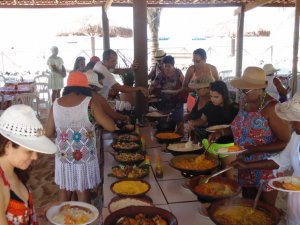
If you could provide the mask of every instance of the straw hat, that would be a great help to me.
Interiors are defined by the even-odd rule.
[[[293,98],[286,102],[281,103],[277,103],[275,106],[275,111],[278,116],[282,119],[289,121],[300,121],[300,92],[297,92],[293,97]]]
[[[39,120],[36,118],[34,110],[30,107],[26,105],[20,104],[16,104],[18,105],[13,105],[4,111],[0,118],[0,132],[4,137],[17,144],[33,151],[48,154],[54,154],[57,150],[56,145],[48,138],[44,134],[45,132],[43,127]]]
[[[210,83],[214,82],[214,80],[212,76],[210,75],[202,75],[198,77],[195,77],[189,82],[188,87],[192,89],[196,89],[205,88],[210,86]]]
[[[99,83],[98,79],[98,75],[94,72],[91,70],[87,70],[89,71],[85,72],[86,75],[88,80],[88,84],[91,85],[98,86],[96,87],[102,88],[103,86]]]
[[[275,73],[275,72],[279,71],[279,69],[275,69],[273,65],[271,64],[265,64],[263,67],[264,72],[265,70],[266,75],[270,75]]]
[[[163,50],[157,50],[155,53],[155,59],[158,60],[162,60],[163,58],[164,56],[165,58],[166,54]]]
[[[230,84],[234,87],[240,89],[256,89],[265,88],[267,87],[267,83],[265,71],[261,68],[257,67],[247,67],[244,71],[244,72],[241,78],[235,79],[230,81]]]
[[[80,87],[86,87],[90,88],[86,74],[85,74],[82,72],[76,71],[74,71],[70,73],[68,77],[67,83],[67,87],[75,86]]]

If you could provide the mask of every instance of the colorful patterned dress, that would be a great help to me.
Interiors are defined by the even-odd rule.
[[[3,181],[4,185],[8,187],[10,192],[10,198],[8,206],[6,212],[6,218],[9,225],[38,225],[38,224],[34,210],[33,205],[31,192],[28,190],[29,194],[29,198],[27,202],[25,202],[17,196],[15,192],[11,189],[10,185],[5,176],[4,172],[0,166],[0,177]]]
[[[56,100],[53,106],[53,112],[56,130],[56,143],[58,150],[55,159],[55,182],[61,189],[65,189],[68,191],[82,191],[96,187],[100,182],[100,174],[96,148],[96,142],[94,124],[90,122],[89,115],[89,104],[92,97],[86,97],[79,105],[72,107],[66,107],[60,106]]]
[[[259,145],[269,144],[275,142],[276,138],[270,127],[267,118],[263,117],[260,109],[256,112],[247,112],[241,108],[240,111],[231,124],[231,127],[234,138],[235,145],[243,146],[246,148],[250,145],[258,146]],[[273,170],[239,170],[238,175],[238,179],[241,186],[246,187],[258,187],[261,180],[268,180],[274,177]],[[244,157],[244,161],[249,162],[253,162],[266,159],[275,154],[267,153],[255,153],[250,156]],[[267,101],[264,106],[268,105],[271,101]]]

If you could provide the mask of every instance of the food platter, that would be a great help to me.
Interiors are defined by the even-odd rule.
[[[99,214],[99,213],[98,209],[94,206],[90,204],[84,202],[74,201],[67,201],[69,202],[64,202],[59,205],[55,205],[51,207],[47,210],[46,215],[47,219],[53,224],[58,225],[63,225],[67,223],[62,222],[60,221],[64,221],[65,213],[67,213],[71,212],[70,214],[75,215],[77,215],[75,219],[79,219],[78,217],[81,212],[82,211],[88,213],[89,217],[87,221],[82,223],[77,221],[76,225],[77,224],[86,225],[90,224],[98,218]],[[66,210],[62,210],[66,208],[70,211],[63,212]]]
[[[229,198],[212,203],[208,210],[209,216],[214,223],[218,225],[243,224],[253,224],[258,225],[262,224],[269,225],[275,225],[279,223],[280,219],[280,214],[278,210],[273,206],[264,203],[259,201],[254,212],[253,208],[254,200],[238,198]]]
[[[121,142],[139,142],[140,140],[140,136],[139,136],[135,134],[123,134],[119,135],[116,139],[116,141]]]
[[[211,178],[208,183],[201,183],[201,179],[205,179],[207,177],[205,176],[202,175],[191,178],[188,182],[187,185],[192,192],[197,196],[199,201],[203,203],[204,202],[214,202],[222,199],[234,197],[240,193],[241,192],[241,188],[239,184],[235,181],[224,177],[219,177],[221,176]]]
[[[123,209],[118,210],[112,213],[108,216],[106,218],[104,222],[104,225],[115,225],[122,217],[133,218],[138,214],[144,214],[146,218],[151,219],[158,216],[164,220],[166,221],[163,223],[155,223],[158,224],[179,225],[178,224],[176,217],[170,212],[164,209],[156,207],[150,206],[131,206]]]
[[[279,191],[288,192],[300,192],[300,179],[299,177],[291,176],[288,176],[284,177],[280,177],[269,180],[268,184],[273,188],[279,190]]]
[[[111,200],[111,201],[108,205],[108,209],[110,213],[112,213],[120,209],[122,209],[131,206],[154,206],[151,202],[144,200],[146,199],[128,197],[124,197],[120,198],[121,197],[116,197]]]
[[[181,155],[175,156],[171,159],[169,163],[171,167],[178,170],[187,175],[205,175],[209,174],[213,171],[219,166],[219,162],[218,160],[213,158],[209,159],[205,159],[210,161],[205,161],[201,160],[196,160],[203,155],[189,154],[184,154],[186,155]],[[198,169],[197,165],[201,166]],[[195,165],[197,166],[195,168],[194,164]]]
[[[226,128],[230,127],[230,125],[224,124],[222,125],[217,125],[211,126],[207,128],[206,129],[207,132],[216,132],[217,130]]]
[[[174,155],[186,154],[191,153],[197,153],[201,154],[204,150],[200,144],[199,143],[195,144],[190,145],[192,146],[187,146],[186,142],[182,142],[180,143],[176,143],[170,144],[167,146],[167,150]]]
[[[122,124],[118,126],[119,129],[114,131],[115,133],[120,134],[124,134],[133,132],[135,129],[135,125],[131,124]]]
[[[226,155],[236,155],[246,151],[248,150],[243,147],[235,146],[231,146],[229,147],[223,147],[216,150],[216,153]]]
[[[115,142],[111,144],[112,148],[116,151],[130,152],[134,152],[140,149],[140,145],[135,142]]]
[[[147,166],[146,165],[136,166],[131,166],[128,165],[124,166],[116,166],[112,167],[112,173],[111,173],[107,175],[112,176],[120,179],[127,178],[136,178],[140,179],[145,177],[149,175],[149,170]]]
[[[134,153],[128,152],[120,152],[116,154],[115,153],[111,154],[113,155],[115,160],[119,163],[125,165],[137,165],[141,164],[144,160],[145,158],[144,154],[137,152],[132,152]]]
[[[159,143],[172,143],[180,141],[182,138],[184,136],[175,132],[161,131],[163,132],[157,132],[155,135],[156,138]]]
[[[151,186],[149,183],[143,180],[135,179],[122,179],[111,184],[110,188],[113,193],[121,197],[138,197],[143,196],[150,190]]]

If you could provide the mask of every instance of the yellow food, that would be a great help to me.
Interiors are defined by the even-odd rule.
[[[298,191],[300,190],[300,185],[299,184],[295,184],[286,182],[283,182],[282,185],[284,189]]]
[[[221,207],[216,211],[215,211],[213,216],[218,223],[224,225],[270,225],[272,224],[272,220],[271,216],[264,212],[259,210],[254,210],[250,207],[233,205],[233,206],[226,205]]]
[[[170,132],[163,132],[161,133],[156,134],[156,137],[160,139],[174,139],[179,138],[182,136],[176,133]]]
[[[195,170],[201,170],[210,169],[214,167],[215,166],[215,162],[213,160],[207,159],[206,159],[204,154],[194,158],[181,158],[177,160],[174,162],[175,166],[182,169]]]
[[[229,185],[217,182],[211,181],[212,182],[198,184],[195,188],[194,190],[198,193],[204,195],[212,196],[215,197],[219,197],[231,195],[235,193],[231,188]]]
[[[228,148],[228,152],[236,152],[241,151],[241,147],[239,146],[231,146],[229,147]]]
[[[120,181],[122,182],[115,183],[112,188],[115,193],[126,195],[135,195],[145,193],[149,188],[149,187],[146,183],[139,181]]]

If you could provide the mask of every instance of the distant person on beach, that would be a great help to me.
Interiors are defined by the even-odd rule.
[[[57,151],[55,144],[44,135],[44,130],[42,125],[36,117],[34,110],[26,105],[18,104],[10,107],[4,111],[0,118],[0,202],[0,225],[38,225],[37,216],[34,209],[32,194],[26,185],[26,183],[29,177],[28,170],[32,162],[38,159],[38,153],[53,154]]]
[[[64,66],[64,63],[62,58],[58,56],[58,51],[59,53],[58,47],[54,46],[51,49],[52,55],[48,58],[47,63],[51,72],[48,81],[48,88],[52,90],[52,101],[53,103],[55,99],[60,97],[60,92],[63,87],[64,87],[63,80],[66,75],[66,70]]]
[[[185,75],[184,83],[183,84],[183,88],[191,92],[187,99],[187,108],[189,113],[192,109],[195,103],[195,93],[192,92],[193,90],[188,87],[189,83],[190,83],[191,79],[195,79],[200,76],[205,75],[211,75],[214,80],[219,80],[219,77],[218,72],[216,67],[210,64],[206,63],[207,57],[206,51],[201,48],[199,48],[193,51],[193,61],[194,65],[190,66],[187,71]]]
[[[278,76],[277,77],[276,72],[280,69],[275,69],[273,65],[271,64],[266,64],[263,66],[263,70],[265,71],[267,77],[268,85],[266,89],[266,91],[272,95],[273,97],[281,102],[283,102],[287,101],[287,95],[290,90],[290,88],[289,87],[285,87]]]
[[[121,92],[128,93],[140,91],[147,97],[149,95],[148,90],[144,87],[140,86],[136,87],[132,87],[125,85],[121,85],[117,82],[112,73],[112,72],[119,73],[123,74],[126,70],[128,71],[129,69],[117,69],[115,68],[118,62],[118,56],[116,52],[111,49],[109,49],[103,52],[103,60],[101,63],[100,61],[96,63],[93,70],[103,75],[103,87],[100,91],[103,97],[107,99],[108,97],[108,93],[110,88]],[[137,64],[134,60],[132,67],[133,70],[137,68]]]
[[[106,115],[101,107],[95,101],[92,97],[92,90],[89,85],[86,75],[82,72],[74,71],[68,76],[67,85],[64,89],[63,93],[63,97],[56,99],[50,111],[46,131],[47,137],[55,137],[55,142],[59,152],[55,158],[55,182],[59,187],[59,201],[70,201],[72,194],[76,193],[79,201],[90,202],[90,190],[96,187],[100,182],[100,173],[96,145],[95,123],[99,123],[105,130],[114,131],[115,125],[111,118]]]
[[[85,59],[84,57],[80,56],[76,58],[73,68],[73,71],[77,71],[84,72],[85,66],[86,66]]]
[[[149,78],[152,82],[158,74],[162,71],[162,65],[163,65],[162,61],[163,59],[166,55],[166,53],[162,50],[157,50],[154,57],[156,61],[155,65],[152,68],[149,74],[148,75],[148,80]]]

